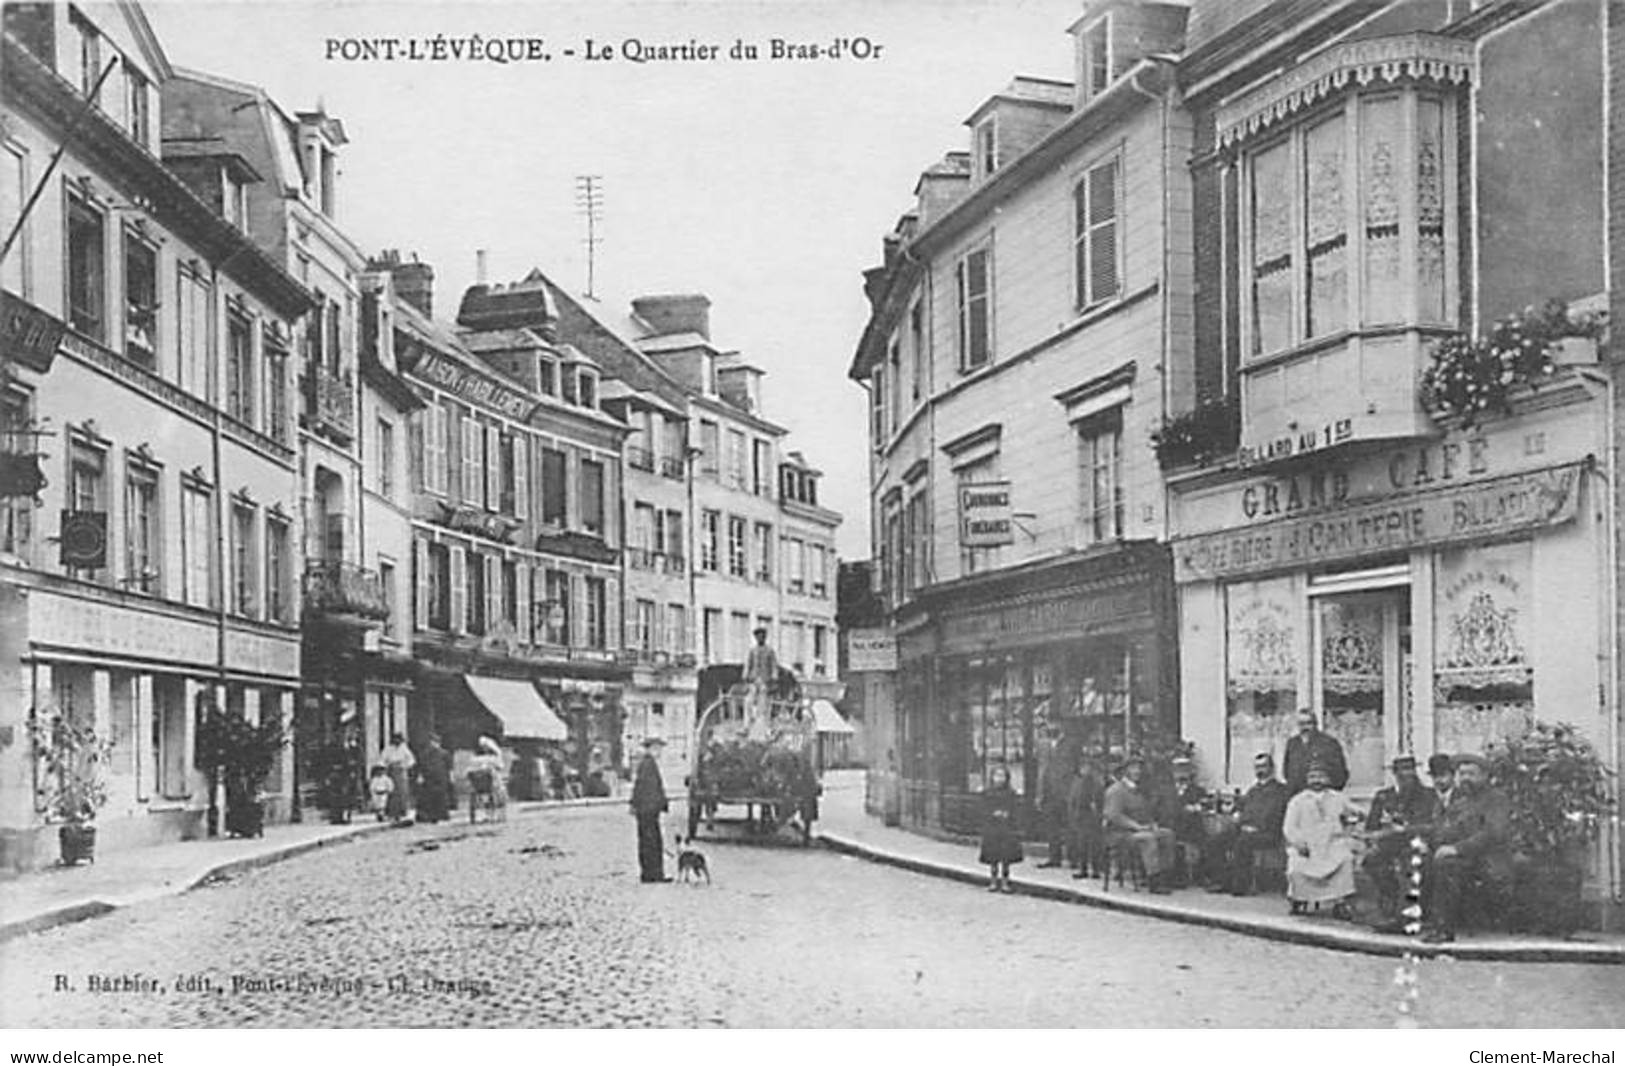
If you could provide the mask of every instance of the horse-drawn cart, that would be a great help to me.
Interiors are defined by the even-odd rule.
[[[700,693],[717,693],[704,707],[697,722],[688,785],[688,836],[693,839],[703,821],[708,832],[714,832],[719,822],[741,823],[752,838],[768,838],[787,825],[799,831],[803,844],[809,843],[821,788],[816,760],[816,723],[792,681],[780,684],[767,698],[753,698],[751,687],[736,682],[738,667],[711,667],[701,675]],[[719,817],[723,807],[743,808],[742,817]]]

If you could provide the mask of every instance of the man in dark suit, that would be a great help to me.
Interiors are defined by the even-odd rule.
[[[1512,878],[1510,802],[1504,793],[1488,784],[1486,763],[1481,756],[1470,754],[1455,757],[1456,784],[1448,808],[1442,813],[1431,834],[1432,854],[1425,869],[1423,906],[1425,927],[1422,940],[1427,943],[1453,942],[1460,919],[1462,896],[1470,885],[1503,895]]]
[[[1151,892],[1164,895],[1172,890],[1167,883],[1167,876],[1173,865],[1175,842],[1173,831],[1157,824],[1152,800],[1144,794],[1141,787],[1145,772],[1144,761],[1138,757],[1131,757],[1124,763],[1122,776],[1106,790],[1103,802],[1103,823],[1108,840],[1126,841],[1138,850]]]
[[[1433,790],[1421,784],[1414,755],[1400,755],[1392,759],[1391,768],[1395,785],[1376,792],[1364,827],[1368,837],[1368,849],[1362,861],[1362,868],[1377,890],[1379,914],[1375,929],[1385,932],[1403,932],[1404,922],[1400,915],[1402,869],[1407,871],[1412,839],[1425,837],[1439,813],[1437,797]]]
[[[1283,760],[1283,771],[1289,795],[1295,795],[1307,787],[1308,768],[1313,763],[1321,763],[1328,772],[1330,788],[1340,790],[1346,786],[1349,774],[1345,757],[1340,743],[1333,737],[1319,730],[1314,714],[1307,708],[1300,708],[1297,715],[1298,733],[1288,739]]]
[[[644,883],[658,883],[672,880],[664,873],[663,861],[664,853],[660,816],[669,809],[657,760],[664,745],[659,737],[650,737],[644,741],[645,753],[637,768],[630,803],[637,827],[640,880]]]
[[[1254,853],[1259,851],[1282,846],[1282,828],[1289,795],[1286,786],[1276,778],[1273,756],[1265,751],[1254,757],[1255,783],[1242,798],[1240,808],[1209,842],[1225,890],[1234,895],[1248,895],[1252,889]]]

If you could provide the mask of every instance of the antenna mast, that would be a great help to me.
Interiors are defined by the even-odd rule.
[[[586,235],[583,241],[587,250],[587,271],[585,295],[589,298],[596,298],[595,287],[595,271],[596,247],[602,240],[597,231],[603,203],[602,175],[581,175],[576,177],[576,203],[579,211],[586,219]]]

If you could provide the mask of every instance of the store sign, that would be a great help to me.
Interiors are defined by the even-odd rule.
[[[1010,481],[1005,480],[961,484],[959,488],[961,525],[960,530],[960,542],[963,547],[991,547],[1009,544],[1013,542],[1013,528],[1010,498]]]
[[[410,367],[408,373],[460,399],[490,408],[517,421],[527,421],[541,402],[486,376],[475,372],[433,351],[425,350],[417,362]]]
[[[1181,582],[1221,579],[1359,558],[1368,555],[1494,538],[1568,522],[1577,512],[1582,463],[1462,485],[1451,489],[1366,503],[1311,517],[1291,519],[1180,540],[1174,543],[1175,580]]]
[[[214,666],[218,658],[218,635],[213,626],[150,611],[137,610],[99,601],[36,593],[29,598],[28,638],[37,645],[152,660],[175,665]]]
[[[848,657],[847,670],[854,671],[888,672],[898,670],[898,653],[896,636],[888,630],[882,629],[849,630],[845,635],[848,643]]]
[[[65,330],[65,324],[41,309],[8,292],[0,291],[0,352],[28,368],[43,373],[49,371]]]
[[[1356,427],[1354,418],[1339,418],[1321,426],[1253,442],[1244,441],[1238,451],[1240,465],[1246,466],[1292,458],[1344,444],[1356,439]]]
[[[1040,639],[1068,637],[1150,618],[1149,599],[1143,586],[1098,591],[1079,589],[1066,596],[1009,605],[971,614],[946,617],[942,623],[945,642],[958,650],[1012,646]]]

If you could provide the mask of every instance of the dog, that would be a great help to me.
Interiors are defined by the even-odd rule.
[[[707,885],[712,884],[706,856],[694,847],[691,840],[685,845],[682,835],[675,835],[676,849],[677,878],[678,882],[687,882],[692,878],[693,883],[698,884],[702,875]]]

